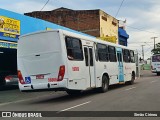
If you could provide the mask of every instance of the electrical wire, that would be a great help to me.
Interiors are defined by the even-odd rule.
[[[116,14],[115,17],[116,18],[124,2],[124,0],[122,0],[122,1]]]
[[[156,34],[160,34],[160,33],[158,33],[150,31],[145,30],[138,28],[126,25],[129,29],[130,28],[138,30],[144,32]]]
[[[42,11],[46,5],[47,5],[50,0],[47,0],[43,7],[42,7],[40,11]]]

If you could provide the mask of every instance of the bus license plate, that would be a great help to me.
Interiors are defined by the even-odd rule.
[[[36,79],[44,79],[44,75],[36,75]]]

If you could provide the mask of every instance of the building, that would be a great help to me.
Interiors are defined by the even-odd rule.
[[[127,41],[129,37],[129,35],[127,33],[125,29],[126,25],[126,20],[124,21],[119,21],[119,25],[118,32],[119,40],[118,44],[126,46],[128,46],[128,41]]]
[[[38,11],[27,13],[24,14],[35,18],[38,18],[51,22],[73,29],[96,37],[99,37],[106,40],[111,42],[118,43],[118,20],[103,11],[98,9],[96,10],[73,10],[65,8],[62,7],[51,11]]]
[[[130,37],[129,36],[126,31],[122,28],[119,27],[118,30],[119,42],[117,43],[124,46],[128,46],[128,41],[126,40]]]

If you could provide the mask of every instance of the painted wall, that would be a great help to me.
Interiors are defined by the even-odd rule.
[[[22,14],[20,14],[13,12],[2,9],[0,9],[0,17],[3,16],[13,19],[20,21],[20,35],[26,34],[32,32],[40,31],[42,30],[46,30],[46,28],[57,29],[61,29],[70,31],[81,34],[86,35],[86,34],[78,32],[62,26],[55,24],[39,19],[26,16]],[[0,40],[4,40],[16,42],[19,39],[15,38],[9,37],[4,37],[4,36],[0,34]],[[89,36],[88,34],[87,36]]]
[[[116,39],[116,43],[118,43],[118,20],[111,16],[100,10],[100,37],[104,37],[111,36],[109,37],[113,36],[112,37],[114,36]],[[114,24],[112,22],[116,23],[116,25],[112,25]]]

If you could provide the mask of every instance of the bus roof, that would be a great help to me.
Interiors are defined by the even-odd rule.
[[[37,34],[48,32],[61,32],[66,35],[78,38],[83,39],[90,41],[97,42],[95,43],[100,43],[109,45],[122,48],[127,49],[133,50],[136,51],[133,49],[131,49],[125,46],[120,45],[113,43],[105,41],[98,39],[97,38],[93,36],[94,37],[90,36],[87,36],[72,32],[60,29],[57,29],[53,30],[47,30],[35,32],[26,34],[19,37],[20,38],[32,35]]]

